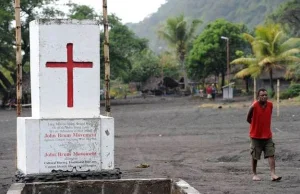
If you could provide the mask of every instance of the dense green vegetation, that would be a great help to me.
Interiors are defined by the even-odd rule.
[[[194,35],[196,30],[198,26],[203,21],[196,19],[192,20],[189,24],[185,18],[184,15],[179,15],[178,17],[174,17],[168,18],[166,22],[158,32],[158,34],[162,39],[166,41],[171,49],[174,50],[174,54],[177,58],[181,65],[183,73],[185,90],[188,85],[188,82],[187,75],[185,67],[185,61],[189,45],[191,45],[193,40],[194,40]]]
[[[167,18],[176,16],[183,14],[188,18],[192,19],[195,18],[199,18],[205,23],[201,26],[204,28],[206,24],[215,20],[219,18],[223,18],[231,22],[240,23],[245,23],[249,29],[253,29],[256,25],[263,23],[265,16],[269,14],[277,8],[280,4],[286,0],[167,0],[165,4],[160,7],[157,12],[153,14],[139,23],[135,24],[131,23],[127,24],[138,36],[147,38],[150,42],[149,47],[158,53],[158,47],[165,47],[165,44],[161,43],[157,36],[157,31],[159,27]]]
[[[249,34],[244,34],[246,39],[248,40],[251,45],[254,56],[251,58],[246,58],[244,57],[236,59],[231,64],[242,64],[248,66],[238,73],[237,76],[243,77],[249,75],[253,77],[257,77],[264,71],[268,72],[272,94],[276,93],[275,92],[273,80],[273,72],[277,69],[281,69],[286,68],[287,65],[295,63],[300,61],[300,57],[299,59],[296,54],[300,54],[300,49],[298,48],[300,44],[300,38],[288,38],[284,34],[280,25],[272,24],[268,24],[264,26],[258,26],[255,31],[255,38]]]
[[[2,0],[0,3],[0,93],[3,97],[3,101],[7,100],[9,94],[14,94],[15,82],[16,78],[15,63],[15,36],[14,38],[15,30],[13,25],[14,17],[14,8],[11,0]],[[30,53],[29,42],[29,22],[35,18],[42,17],[46,18],[53,17],[60,15],[62,12],[55,10],[53,6],[47,5],[58,0],[31,1],[22,0],[21,3],[21,9],[22,23],[21,27],[22,35],[22,52],[23,50],[22,62],[24,75],[26,70],[28,70]]]
[[[300,84],[291,84],[288,89],[280,94],[280,99],[286,99],[296,97],[300,95]]]
[[[227,41],[220,38],[223,36],[229,39],[230,45],[230,60],[237,58],[236,51],[242,51],[247,52],[247,48],[245,45],[245,40],[241,37],[242,33],[247,32],[247,29],[245,25],[234,24],[223,19],[219,19],[215,21],[210,23],[209,23],[203,31],[194,42],[193,47],[189,55],[189,63],[188,67],[190,76],[197,80],[204,79],[209,75],[217,76],[221,75],[222,81],[221,86],[225,85],[225,75],[227,71],[227,64],[225,59],[227,58],[226,45]]]

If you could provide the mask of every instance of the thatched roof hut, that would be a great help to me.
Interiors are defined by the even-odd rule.
[[[164,82],[163,83],[165,87],[173,89],[174,88],[179,87],[179,83],[175,80],[169,77],[164,77]]]
[[[161,85],[162,81],[162,78],[160,77],[150,77],[142,86],[142,91],[149,91],[158,90],[160,85]]]
[[[179,83],[175,80],[169,77],[164,77],[163,82],[161,77],[151,77],[143,84],[142,89],[143,92],[151,91],[153,92],[159,90],[165,90],[166,88],[170,88],[172,89],[178,87],[179,87]]]

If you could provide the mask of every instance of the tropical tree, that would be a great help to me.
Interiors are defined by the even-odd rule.
[[[188,68],[190,76],[191,76],[198,80],[206,78],[208,76],[213,75],[217,77],[221,74],[222,80],[221,86],[225,86],[225,77],[227,69],[226,41],[220,38],[224,36],[229,39],[230,49],[230,59],[236,58],[236,51],[239,50],[245,53],[249,52],[247,46],[244,45],[245,41],[241,35],[243,32],[247,32],[246,26],[242,24],[235,24],[230,22],[223,19],[218,19],[208,24],[201,34],[197,38],[194,42],[193,47],[189,55],[189,59]]]
[[[14,68],[12,65],[12,61],[14,61],[14,51],[13,47],[14,35],[11,29],[11,23],[14,18],[13,13],[13,7],[10,0],[5,0],[0,2],[0,6],[1,4],[0,11],[0,94],[2,94],[4,98],[5,97],[4,101],[5,101],[7,97],[6,98],[7,91],[11,89],[13,80],[12,79],[12,74],[14,70]]]
[[[264,71],[268,72],[270,81],[270,85],[273,95],[275,92],[273,80],[273,71],[277,69],[282,69],[295,62],[299,62],[300,58],[296,55],[300,53],[300,38],[289,38],[285,36],[282,30],[278,24],[267,24],[263,26],[258,26],[255,31],[255,38],[249,34],[244,34],[244,36],[251,45],[253,53],[253,57],[247,58],[239,58],[232,61],[231,64],[242,64],[247,66],[235,75],[238,77],[243,77],[249,75],[253,77],[257,77]]]
[[[99,16],[94,9],[88,6],[84,5],[71,4],[68,16],[69,18],[74,19],[80,20],[87,19],[95,19]]]
[[[148,48],[148,40],[136,36],[133,31],[129,30],[127,26],[122,24],[120,19],[114,15],[108,15],[108,19],[110,27],[110,49],[111,79],[115,79],[119,78],[125,82],[131,81],[130,72],[133,66],[133,62],[132,57],[137,54]],[[101,49],[101,55],[100,53],[101,59],[101,77],[104,78],[104,58],[103,49]],[[104,34],[105,33],[101,32],[100,41],[102,46],[104,43]]]
[[[22,50],[24,53],[22,57],[22,63],[23,67],[27,62],[29,65],[30,53],[30,47],[29,42],[30,44],[29,35],[29,23],[34,20],[40,18],[52,18],[58,16],[64,16],[64,12],[60,11],[53,6],[49,6],[52,4],[50,3],[54,3],[59,0],[48,0],[32,1],[28,1],[22,0],[20,6],[21,4],[22,25],[21,23],[22,41]]]
[[[159,76],[160,72],[159,63],[159,59],[153,51],[146,49],[145,50],[139,53],[136,53],[132,58],[132,69],[130,73],[131,81],[140,82],[146,82],[147,79],[152,76]]]
[[[189,23],[185,17],[183,16],[185,15],[179,15],[178,17],[170,18],[168,18],[165,24],[158,32],[159,37],[165,40],[171,48],[175,50],[176,54],[177,57],[181,64],[182,69],[184,76],[185,90],[187,87],[187,75],[185,66],[185,62],[186,56],[188,52],[188,47],[191,42],[194,38],[194,34],[197,29],[198,25],[202,23],[202,21],[198,19],[194,19]]]
[[[179,64],[177,59],[176,61],[176,57],[174,54],[167,51],[162,53],[161,53],[159,57],[159,65],[161,69],[162,78],[163,77],[170,77],[174,79],[179,79],[180,64]]]
[[[0,71],[0,93],[2,94],[3,102],[7,100],[9,91],[10,92],[14,93],[15,83],[16,78],[15,53],[15,40],[14,33],[15,35],[15,30],[13,26],[14,14],[14,8],[11,0],[2,0],[0,3]],[[22,65],[23,67],[27,65],[25,69],[29,67],[29,58],[30,54],[29,41],[29,22],[39,17],[47,17],[53,16],[53,17],[57,14],[62,14],[62,12],[58,11],[55,7],[48,5],[52,2],[58,1],[56,0],[49,0],[29,1],[21,0],[21,17],[22,47]],[[23,68],[23,73],[26,73]]]

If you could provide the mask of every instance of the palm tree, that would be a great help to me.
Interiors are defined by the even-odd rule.
[[[196,30],[198,25],[202,23],[202,21],[197,19],[191,20],[193,21],[189,24],[183,14],[173,18],[168,18],[165,24],[158,32],[159,37],[165,40],[172,49],[175,49],[176,53],[176,55],[181,64],[184,75],[184,79],[185,89],[187,88],[187,74],[185,68],[185,63],[184,65],[186,55],[187,53],[189,43],[193,40],[194,36],[193,36]]]
[[[242,64],[247,66],[242,70],[236,74],[236,77],[242,77],[249,76],[256,77],[260,75],[264,71],[268,72],[270,80],[270,86],[273,94],[274,94],[273,71],[277,69],[281,69],[287,67],[287,65],[291,64],[300,60],[297,56],[300,52],[299,45],[300,47],[300,38],[287,38],[283,33],[279,25],[269,24],[263,26],[257,26],[255,33],[255,37],[248,34],[244,34],[245,39],[251,44],[254,57],[252,58],[239,58],[231,62],[231,64]]]

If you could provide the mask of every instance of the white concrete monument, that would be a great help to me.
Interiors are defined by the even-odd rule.
[[[19,117],[17,120],[17,166],[19,171],[25,175],[32,174],[49,173],[54,170],[69,171],[93,171],[110,170],[114,169],[114,122],[113,118],[100,115],[100,31],[99,24],[95,21],[55,20],[37,20],[30,23],[30,56],[32,111],[32,117]]]

